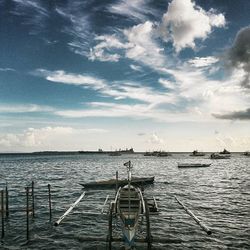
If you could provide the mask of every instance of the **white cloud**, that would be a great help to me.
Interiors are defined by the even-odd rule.
[[[188,62],[190,65],[198,68],[204,67],[208,67],[220,61],[219,60],[219,59],[215,57],[211,56],[207,56],[209,57],[195,57],[194,59],[190,59]]]
[[[119,61],[120,57],[120,55],[119,54],[110,52],[111,49],[118,49],[127,48],[129,44],[125,44],[121,42],[113,35],[103,35],[101,36],[97,36],[96,35],[95,40],[99,42],[97,45],[90,49],[90,52],[88,58],[91,60],[109,61],[113,61],[115,62]]]
[[[233,110],[241,110],[245,109],[248,105],[249,101],[249,96],[245,91],[240,85],[241,80],[244,78],[244,72],[239,70],[235,70],[231,76],[227,79],[221,80],[216,80],[208,79],[204,73],[202,69],[196,67],[192,67],[185,65],[178,69],[167,71],[174,77],[178,87],[177,91],[173,92],[181,98],[185,104],[186,112],[190,114],[190,117],[196,114],[197,118],[199,117],[204,120],[209,120],[214,119],[210,114],[219,113],[227,113]]]
[[[141,72],[142,71],[142,67],[137,65],[131,64],[130,67],[132,69],[135,71],[137,71]]]
[[[32,25],[33,27],[30,32],[31,33],[35,33],[40,32],[41,28],[44,28],[46,24],[46,21],[49,16],[47,9],[43,6],[43,3],[39,1],[27,0],[13,0],[15,3],[13,10],[11,10],[11,13],[20,16],[24,16],[26,20],[22,23],[28,25]]]
[[[48,81],[73,85],[83,86],[88,87],[90,87],[94,89],[100,89],[105,87],[106,85],[104,81],[104,80],[87,75],[80,74],[66,73],[65,71],[61,70],[54,71],[50,71],[43,69],[38,69],[33,73],[39,76],[45,77]]]
[[[173,82],[163,78],[159,78],[158,81],[161,85],[168,89],[175,89],[176,87]]]
[[[9,104],[0,104],[0,113],[23,113],[40,112],[50,112],[54,111],[54,108],[47,106],[32,104],[21,104],[17,105]]]
[[[162,25],[160,29],[161,36],[167,41],[172,41],[176,51],[179,52],[186,47],[195,48],[195,39],[206,39],[211,32],[213,27],[224,27],[226,23],[225,18],[223,14],[216,14],[213,9],[207,12],[200,7],[196,5],[194,1],[190,0],[173,0],[168,7],[168,11],[164,15],[162,21]]]
[[[151,144],[162,145],[164,144],[164,140],[160,138],[159,137],[156,133],[152,133],[150,137],[150,138],[146,141]]]
[[[154,14],[153,10],[147,6],[147,4],[148,0],[119,0],[121,1],[116,1],[116,3],[109,6],[108,9],[111,13],[113,13],[128,17],[133,19],[137,21],[143,21],[146,19],[146,15],[149,14]]]
[[[14,69],[10,68],[0,68],[0,71],[16,71]]]
[[[157,31],[156,26],[158,25],[148,21],[145,22],[131,27],[132,28],[124,29],[119,35],[119,37],[112,35],[111,37],[110,35],[96,36],[95,40],[99,42],[90,50],[88,57],[90,60],[111,61],[117,62],[123,56],[140,63],[148,66],[154,69],[158,69],[158,68],[166,65],[165,57],[163,54],[164,49],[160,47],[156,39],[158,35],[156,32]],[[132,66],[134,69],[136,67]]]
[[[132,28],[124,30],[123,32],[130,46],[126,49],[126,57],[145,64],[150,66],[154,68],[159,67],[163,65],[165,61],[165,59],[162,53],[164,49],[160,47],[155,40],[156,37],[154,24],[149,21],[145,21],[147,22],[132,27]]]
[[[161,103],[172,103],[175,99],[171,93],[162,93],[153,89],[154,88],[147,87],[137,83],[129,82],[113,82],[108,85],[106,81],[92,76],[80,74],[67,73],[61,70],[55,71],[51,71],[40,69],[34,72],[35,75],[41,76],[48,80],[48,81],[66,84],[76,85],[79,86],[88,87],[98,91],[102,96],[112,97],[117,100],[126,98],[144,102],[149,104],[154,105]]]

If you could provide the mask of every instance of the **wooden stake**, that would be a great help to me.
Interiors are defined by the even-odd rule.
[[[49,209],[50,223],[52,219],[51,201],[51,190],[50,189],[51,185],[49,184],[48,183],[48,188],[49,202]]]
[[[110,206],[109,216],[108,227],[108,242],[109,244],[108,249],[111,250],[112,248],[112,219],[113,215],[112,215],[114,207],[114,203],[112,202]]]
[[[27,241],[29,241],[29,187],[27,187],[25,188],[26,192],[26,233]]]
[[[6,218],[10,217],[9,216],[9,200],[8,191],[8,187],[6,184],[6,205],[5,203],[6,207]]]
[[[147,238],[146,236],[147,244],[147,249],[150,250],[151,250],[152,244],[152,239],[151,232],[150,223],[149,210],[148,203],[146,199],[144,199],[145,205],[145,210],[146,214],[145,212],[146,220],[146,224]]]
[[[1,190],[1,214],[2,228],[1,238],[4,238],[5,233],[4,230],[4,192],[5,191]]]
[[[35,215],[35,205],[34,190],[34,181],[32,181],[32,186],[31,187],[32,191],[31,189],[32,199],[32,216],[34,219]]]
[[[116,171],[116,194],[118,190],[118,171]]]

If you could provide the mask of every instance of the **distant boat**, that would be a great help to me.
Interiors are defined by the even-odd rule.
[[[227,150],[225,149],[218,154],[232,154]]]
[[[109,153],[109,156],[121,156],[121,153],[119,151],[116,151]]]
[[[245,156],[250,156],[250,152],[248,151],[247,151],[242,154]]]
[[[133,148],[128,149],[126,148],[125,150],[121,150],[120,148],[119,152],[123,154],[133,154],[134,152]]]
[[[212,153],[210,156],[211,159],[228,159],[232,156],[230,154],[226,154],[224,155],[216,153]]]
[[[193,153],[189,155],[192,156],[205,156],[205,153],[201,152],[197,151],[199,150],[195,150],[192,152]]]
[[[210,163],[206,164],[202,163],[178,163],[178,168],[189,168],[204,167],[208,167],[212,164]]]
[[[153,156],[153,153],[151,152],[146,152],[145,151],[144,156]]]
[[[128,183],[128,180],[126,179],[119,179],[116,181],[116,179],[110,179],[108,180],[104,180],[92,182],[87,183],[83,184],[79,184],[87,188],[92,188],[96,187],[111,188],[116,186],[116,184],[117,182],[118,186],[122,186]],[[150,177],[132,177],[131,182],[131,184],[135,185],[144,186],[142,185],[153,184],[154,182],[154,176]]]
[[[156,155],[159,157],[166,157],[171,156],[171,153],[162,151],[163,152],[160,152]]]

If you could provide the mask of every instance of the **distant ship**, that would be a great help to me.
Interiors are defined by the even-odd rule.
[[[218,154],[232,154],[227,150],[225,149]]]
[[[126,154],[130,153],[128,154],[134,153],[134,152],[133,148],[128,149],[126,148],[125,150],[121,150],[120,148],[119,152],[123,154],[125,153]]]
[[[250,151],[247,151],[242,154],[245,156],[250,156]]]
[[[199,150],[195,150],[189,155],[192,156],[205,156],[205,153],[201,152],[197,151]]]

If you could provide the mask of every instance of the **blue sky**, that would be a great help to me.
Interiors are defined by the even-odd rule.
[[[134,147],[136,151],[155,150],[180,151],[191,151],[195,149],[206,151],[217,151],[226,148],[233,151],[244,151],[250,149],[250,53],[250,31],[249,20],[250,2],[243,0],[195,0],[115,0],[106,1],[90,0],[86,1],[0,0],[0,152],[25,152],[45,150],[96,150],[101,147],[105,150]]]

